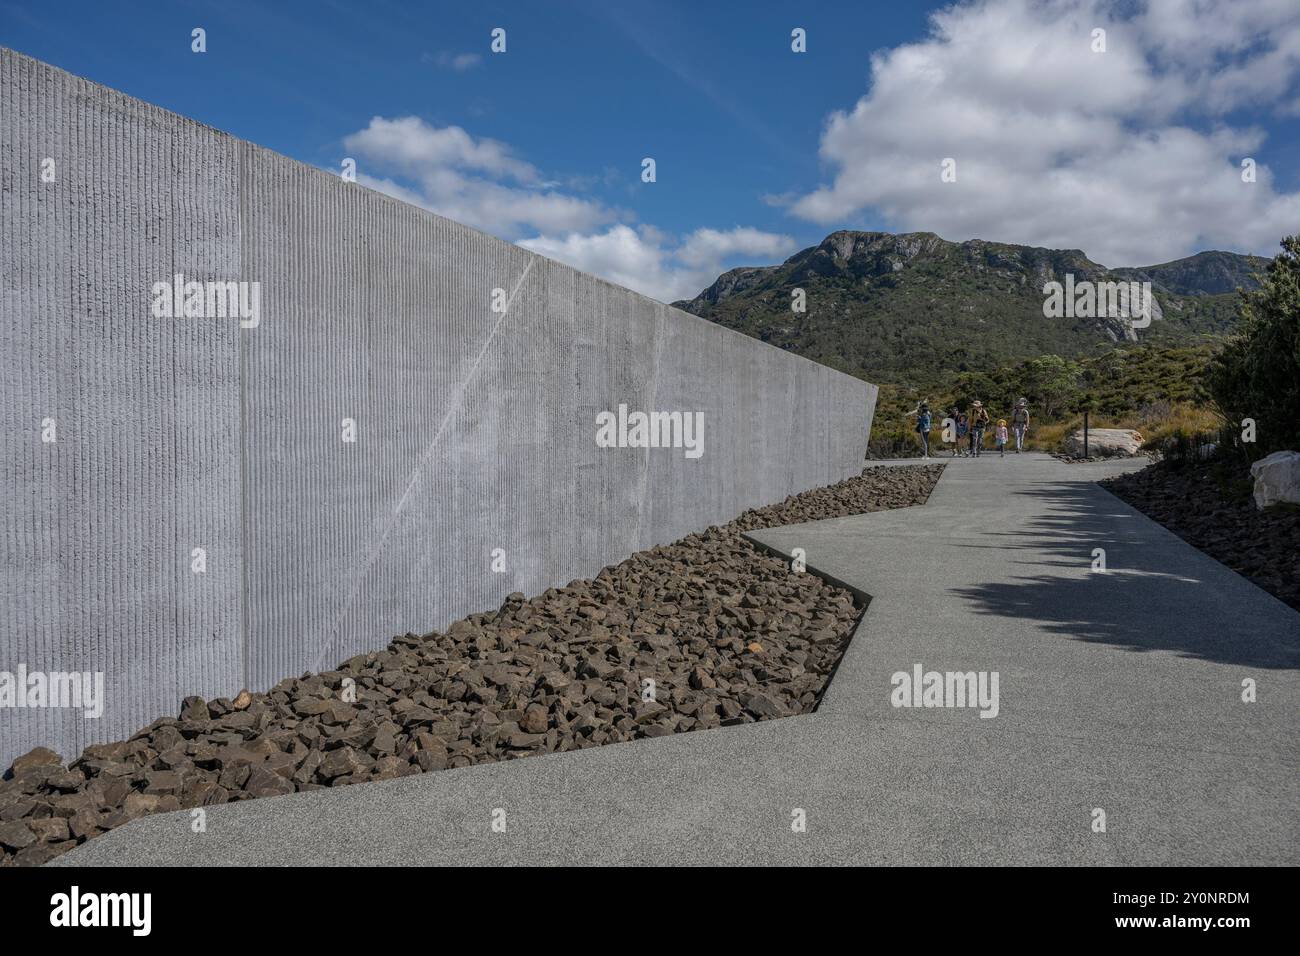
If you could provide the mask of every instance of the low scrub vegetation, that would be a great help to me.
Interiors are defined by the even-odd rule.
[[[1064,451],[1068,437],[1083,426],[1083,409],[1088,409],[1090,427],[1133,429],[1142,435],[1145,450],[1154,457],[1174,460],[1203,460],[1210,457],[1249,461],[1280,449],[1300,449],[1300,235],[1282,241],[1283,252],[1268,264],[1258,289],[1240,293],[1237,332],[1225,342],[1173,347],[1150,344],[1118,347],[1102,355],[1074,360],[1053,353],[985,371],[965,371],[945,379],[882,386],[868,452],[872,458],[916,455],[920,447],[913,413],[920,400],[928,401],[934,417],[933,444],[941,447],[942,421],[953,407],[967,408],[977,398],[987,407],[993,420],[1008,418],[1018,397],[1028,398],[1032,418],[1028,447],[1055,453]]]
[[[1032,421],[1028,437],[1029,448],[1055,453],[1063,451],[1068,437],[1083,426],[1082,406],[1089,406],[1089,427],[1135,429],[1149,440],[1180,431],[1194,432],[1217,429],[1223,422],[1212,405],[1202,383],[1214,355],[1213,346],[1169,348],[1143,344],[1115,351],[1094,359],[1071,361],[1052,354],[986,372],[962,373],[949,383],[924,386],[882,386],[871,437],[871,453],[875,458],[917,454],[919,443],[910,414],[921,399],[928,400],[934,413],[937,430],[952,407],[966,408],[977,398],[987,406],[993,419],[1008,418],[1018,397],[1028,398]]]

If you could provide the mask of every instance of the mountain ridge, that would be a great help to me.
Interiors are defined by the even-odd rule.
[[[1264,267],[1268,259],[1214,250],[1151,266],[1107,268],[1077,249],[1053,249],[978,239],[952,243],[931,232],[894,233],[840,230],[775,265],[728,269],[693,299],[673,303],[676,307],[872,381],[902,381],[982,368],[1045,353],[1081,358],[1129,341],[1183,346],[1218,338],[1230,331],[1236,319],[1236,288],[1256,288],[1251,275]],[[1154,302],[1151,327],[1135,331],[1127,320],[1110,318],[1051,319],[1043,317],[1044,284],[1063,280],[1068,273],[1078,282],[1151,282]],[[806,312],[792,312],[791,294],[801,287],[806,293]]]

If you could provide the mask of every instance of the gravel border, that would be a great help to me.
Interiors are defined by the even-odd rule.
[[[512,593],[498,610],[462,618],[442,632],[398,637],[383,651],[357,655],[331,671],[285,679],[265,693],[241,692],[232,699],[186,698],[177,717],[161,717],[126,741],[93,745],[67,767],[59,756],[41,747],[16,760],[0,786],[0,865],[37,865],[142,815],[337,786],[800,714],[815,709],[860,617],[863,602],[813,573],[798,573],[742,537],[745,531],[925,503],[944,465],[865,468],[863,475],[747,512],[733,521],[639,553],[595,575],[531,598]]]
[[[1258,510],[1249,491],[1253,485],[1247,465],[1212,462],[1181,465],[1164,461],[1134,472],[1102,480],[1101,485],[1193,546],[1229,567],[1293,608],[1300,611],[1300,508],[1281,506]]]

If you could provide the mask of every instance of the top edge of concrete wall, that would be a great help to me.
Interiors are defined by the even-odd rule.
[[[613,289],[647,300],[694,321],[782,352],[793,358],[857,381],[865,381],[840,370],[776,346],[681,309],[670,304],[584,271],[560,260],[556,260],[465,223],[449,219],[424,207],[405,202],[387,193],[353,182],[352,186],[382,198],[386,202],[416,210],[434,219],[452,222],[477,234],[510,244],[532,259],[554,262]],[[141,104],[159,113],[196,126],[220,136],[273,155],[311,171],[316,175],[337,179],[337,174],[243,138],[202,121],[155,104],[80,74],[67,70],[6,46],[0,44],[0,56],[12,56],[40,68],[55,72]],[[866,382],[873,390],[877,387],[874,383]]]

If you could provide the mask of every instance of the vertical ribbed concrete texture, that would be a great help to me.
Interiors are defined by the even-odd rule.
[[[384,646],[393,635],[437,629],[469,613],[494,608],[512,590],[530,594],[592,574],[632,553],[861,470],[876,388],[480,233],[17,54],[0,51],[0,512],[3,516],[0,671],[103,671],[107,694],[100,720],[66,708],[0,708],[0,763],[39,744],[73,757],[88,743],[129,735],[191,694],[228,696]],[[151,289],[179,272],[188,279],[260,282],[260,325],[241,330],[236,318],[153,318]],[[595,417],[623,403],[631,410],[703,412],[704,455],[688,460],[681,449],[599,448]],[[492,289],[504,289],[509,308],[492,311]],[[194,549],[204,549],[206,571],[194,573]],[[53,181],[41,180],[44,159],[53,159]]]
[[[0,763],[39,743],[74,757],[86,743],[130,732],[176,707],[177,693],[225,693],[241,679],[242,545],[240,529],[239,330],[226,322],[152,320],[150,287],[178,272],[199,280],[236,276],[240,269],[238,196],[239,144],[228,136],[7,51],[0,60],[0,380],[0,512],[3,516],[3,569],[0,580],[0,670],[103,672],[106,712],[96,721],[64,708],[0,709]],[[191,574],[191,551],[207,551],[207,573]]]

